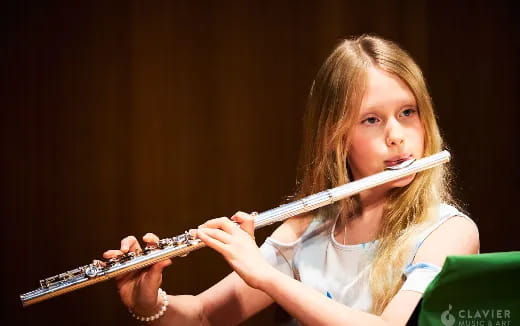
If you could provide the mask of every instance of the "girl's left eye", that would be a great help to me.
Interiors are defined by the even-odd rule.
[[[401,112],[401,115],[408,117],[411,116],[417,112],[417,110],[409,108],[410,109],[405,109],[405,110]]]

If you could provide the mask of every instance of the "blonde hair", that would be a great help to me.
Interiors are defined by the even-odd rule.
[[[295,196],[299,198],[352,181],[347,160],[349,152],[349,136],[357,117],[365,89],[367,68],[374,67],[393,74],[401,79],[414,94],[424,131],[424,156],[429,156],[442,150],[444,146],[436,120],[432,104],[422,72],[410,56],[394,43],[376,36],[363,35],[356,38],[345,40],[339,44],[320,69],[313,83],[309,96],[303,131],[303,144],[299,166],[298,188]],[[370,284],[373,300],[372,313],[380,314],[402,285],[402,270],[410,253],[410,243],[414,234],[437,215],[437,209],[440,202],[453,202],[449,189],[449,170],[446,165],[418,173],[412,182],[405,187],[392,189],[389,193],[383,212],[382,226],[378,235],[380,241],[372,265],[370,276]],[[340,213],[349,218],[360,212],[359,196],[354,196],[322,209],[323,216],[332,216]]]

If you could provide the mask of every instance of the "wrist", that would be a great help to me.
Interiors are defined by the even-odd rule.
[[[273,285],[277,283],[279,278],[280,278],[280,274],[285,275],[272,266],[270,264],[264,273],[262,273],[262,277],[260,277],[255,288],[256,288],[266,293],[270,293],[270,289],[272,289]]]
[[[168,298],[166,292],[159,288],[158,291],[157,300],[155,305],[153,308],[145,310],[137,310],[133,311],[129,308],[129,313],[136,319],[140,321],[146,322],[150,322],[158,319],[163,316],[168,306]]]
[[[161,308],[163,304],[163,300],[161,294],[160,289],[158,289],[155,301],[153,303],[148,300],[140,302],[132,307],[129,307],[129,311],[131,311],[131,313],[135,313],[136,315],[143,316],[148,316],[153,315],[158,312]]]

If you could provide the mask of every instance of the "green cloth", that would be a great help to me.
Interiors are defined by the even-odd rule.
[[[419,317],[419,326],[516,326],[520,325],[520,251],[460,256],[448,256],[441,271],[424,292]]]

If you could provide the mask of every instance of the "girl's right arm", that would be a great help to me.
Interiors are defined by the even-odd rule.
[[[247,285],[234,271],[209,289],[196,296],[186,295],[168,296],[169,303],[165,314],[152,324],[157,325],[217,325],[222,324],[229,325],[238,324],[269,305],[274,301],[266,294]],[[171,260],[164,260],[147,268],[126,274],[116,279],[119,292],[122,302],[137,315],[146,317],[155,315],[161,308],[162,304],[161,299],[158,295],[158,290],[162,281],[162,269],[171,264]],[[102,256],[108,259],[123,253],[140,249],[140,245],[135,237],[131,236],[122,239],[120,250],[108,250]],[[142,238],[146,244],[157,243],[159,239],[156,235],[149,233]]]

